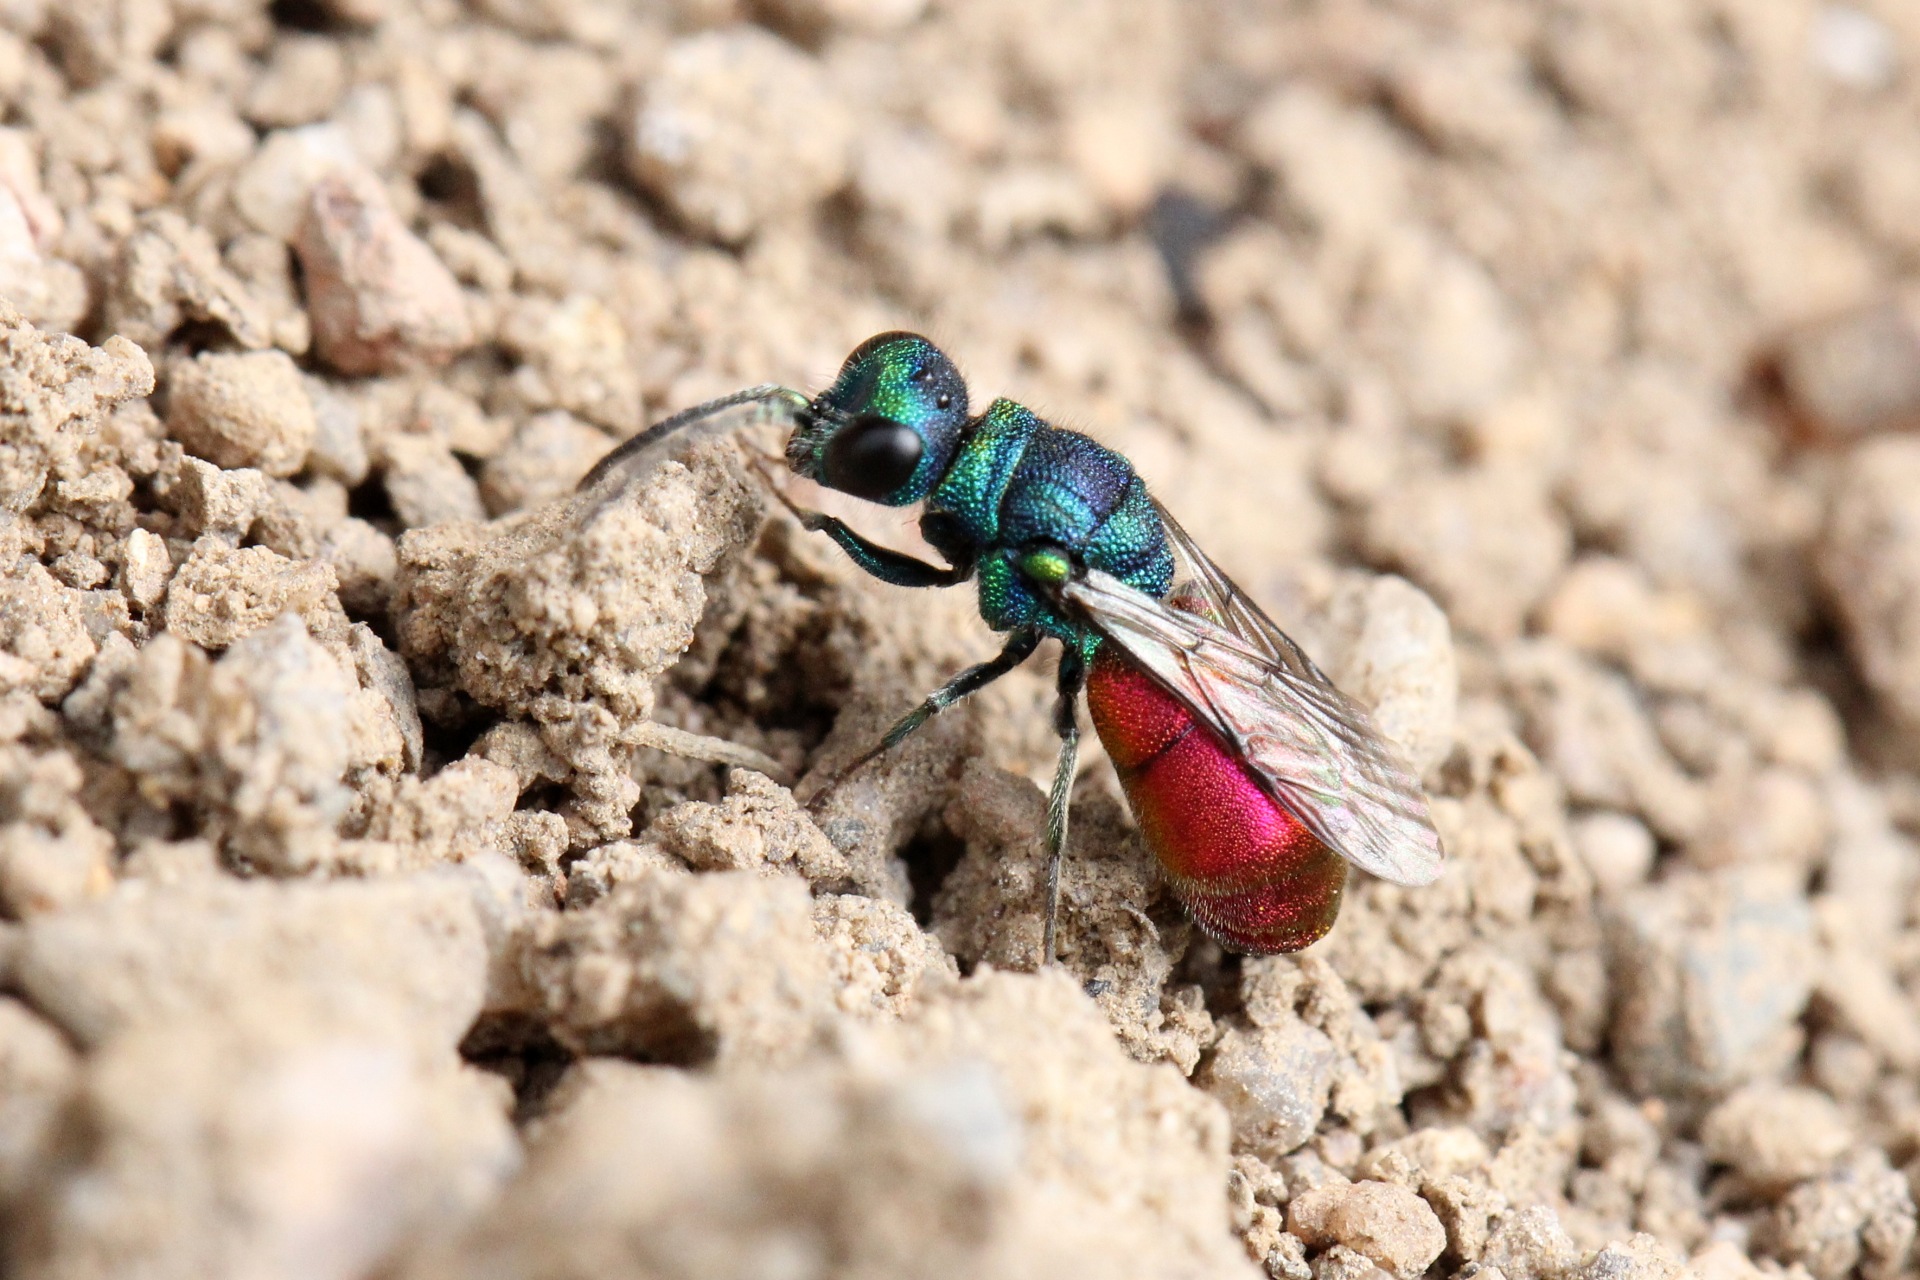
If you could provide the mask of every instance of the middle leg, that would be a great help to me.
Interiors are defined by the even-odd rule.
[[[1051,965],[1055,961],[1061,871],[1068,833],[1070,795],[1076,772],[1079,735],[1076,707],[1087,677],[1086,662],[1076,647],[1064,647],[1057,676],[1058,699],[1055,710],[1055,729],[1062,742],[1049,799],[1046,836],[1047,842],[1046,904],[1041,966]]]
[[[851,763],[836,772],[815,794],[809,803],[814,803],[830,793],[853,774],[907,738],[940,711],[986,686],[1012,670],[1029,657],[1039,645],[1040,633],[1029,628],[1021,628],[1012,632],[1001,653],[994,658],[968,668],[926,697],[921,704],[905,715],[891,727],[878,744]]]

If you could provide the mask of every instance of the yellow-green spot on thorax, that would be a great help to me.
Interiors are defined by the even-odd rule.
[[[1040,548],[1024,553],[1020,559],[1020,567],[1023,573],[1034,581],[1049,585],[1060,585],[1067,581],[1072,571],[1071,560],[1065,552],[1057,548]]]

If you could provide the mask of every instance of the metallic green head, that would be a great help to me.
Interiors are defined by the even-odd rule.
[[[966,385],[950,359],[923,336],[893,331],[866,340],[847,359],[832,386],[813,399],[787,445],[786,457],[791,470],[831,488],[887,506],[904,506],[923,499],[948,468],[968,426]]]

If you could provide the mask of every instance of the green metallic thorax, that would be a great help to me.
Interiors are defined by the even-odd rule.
[[[950,558],[976,560],[982,617],[997,631],[1031,626],[1091,656],[1099,643],[1096,633],[1055,609],[1036,587],[1048,585],[1063,563],[1060,554],[1108,573],[1157,598],[1170,589],[1173,565],[1159,513],[1126,459],[1083,435],[1051,426],[1017,403],[995,400],[976,421],[927,499],[921,527],[931,543]]]

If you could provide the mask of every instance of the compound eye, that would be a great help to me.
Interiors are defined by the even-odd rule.
[[[826,446],[822,480],[828,487],[868,500],[879,501],[901,489],[911,479],[923,456],[925,445],[920,435],[904,423],[877,415],[863,415],[835,433]]]

